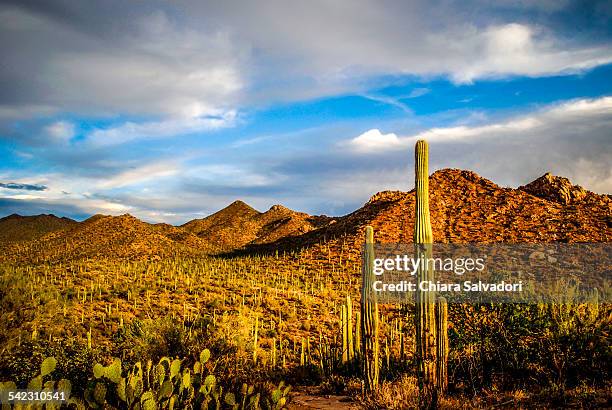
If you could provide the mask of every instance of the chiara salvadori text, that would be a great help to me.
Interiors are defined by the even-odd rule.
[[[414,292],[418,289],[424,292],[523,292],[523,282],[519,281],[515,283],[502,281],[495,283],[490,283],[479,281],[467,281],[450,283],[437,281],[436,282],[430,281],[412,282],[404,280],[398,282],[386,283],[380,280],[373,282],[372,286],[374,291],[379,292]]]

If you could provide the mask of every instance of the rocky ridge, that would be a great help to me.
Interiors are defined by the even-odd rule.
[[[306,250],[313,257],[341,253],[351,257],[359,254],[366,225],[374,226],[376,242],[412,242],[415,197],[413,192],[385,191],[374,194],[364,206],[343,217],[312,216],[277,205],[264,212],[260,212],[241,201],[236,201],[225,208],[205,218],[193,220],[179,227],[163,224],[148,224],[128,215],[114,217],[98,215],[80,223],[61,220],[61,230],[23,230],[38,233],[29,235],[14,234],[14,238],[27,238],[5,245],[4,255],[19,257],[32,254],[43,260],[79,257],[156,258],[176,255],[195,255],[238,252],[265,253],[280,250]],[[500,186],[470,171],[444,168],[430,175],[430,211],[435,242],[468,243],[599,242],[612,241],[612,200],[610,196],[593,193],[571,184],[567,179],[546,174],[531,183],[516,189]],[[13,216],[0,219],[0,225],[20,223],[20,219]]]
[[[252,244],[269,244],[283,238],[291,238],[313,230],[328,223],[332,218],[321,216],[311,216],[305,213],[297,212],[280,205],[275,205],[265,212],[260,212],[241,201],[235,201],[227,207],[205,218],[191,221],[181,226],[186,230],[209,242],[217,244],[221,248],[227,250],[234,250]]]
[[[470,171],[454,169],[443,169],[430,175],[430,209],[434,241],[445,243],[496,243],[573,242],[607,242],[612,240],[612,202],[608,196],[588,193],[580,200],[567,204],[534,195],[525,190],[502,187]],[[376,194],[361,208],[350,214],[336,219],[335,223],[305,234],[292,241],[282,240],[272,245],[276,248],[311,247],[325,249],[320,252],[340,252],[343,247],[354,253],[359,253],[366,225],[374,227],[376,243],[412,242],[415,194],[413,190],[409,192],[395,191],[384,191]],[[272,247],[251,247],[251,251],[257,252],[272,249]]]
[[[64,230],[78,223],[70,218],[62,217],[58,217],[54,215],[44,214],[33,216],[22,216],[17,214],[13,214],[6,217],[0,218],[0,244],[14,242],[23,242],[33,240],[42,236],[48,233]]]

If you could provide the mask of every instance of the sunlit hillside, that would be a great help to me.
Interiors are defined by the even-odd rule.
[[[263,407],[280,408],[293,400],[296,407],[304,397],[348,396],[336,405],[402,408],[416,406],[414,305],[381,305],[380,329],[382,386],[377,395],[363,397],[358,359],[346,357],[343,329],[351,328],[351,349],[359,351],[359,315],[363,232],[366,225],[373,225],[376,242],[411,241],[415,192],[380,192],[359,210],[339,218],[312,217],[277,206],[262,214],[240,201],[209,217],[178,227],[148,224],[128,215],[118,217],[96,216],[79,223],[71,221],[51,230],[45,217],[8,217],[0,225],[10,227],[16,240],[3,245],[0,285],[2,317],[0,377],[25,387],[40,371],[39,366],[47,356],[56,359],[55,370],[42,380],[70,380],[75,406],[94,406],[98,403],[121,407],[126,398],[118,380],[129,384],[141,365],[145,384],[158,396],[133,398],[143,405],[150,399],[165,407],[176,393],[175,403],[225,403],[255,400]],[[610,404],[610,305],[590,304],[534,305],[451,305],[449,311],[449,393],[441,402],[441,407],[482,406],[605,406]],[[571,195],[580,187],[553,185],[557,179],[546,176],[522,189],[503,188],[468,171],[448,170],[436,172],[430,179],[433,234],[436,242],[609,241],[612,236],[612,202],[608,196],[586,192],[579,197]],[[151,377],[166,372],[171,380],[183,374],[176,388]],[[559,200],[558,193],[570,192],[570,201]],[[277,387],[282,381],[298,393]],[[122,374],[112,376],[120,362]],[[110,367],[91,370],[94,363]]]

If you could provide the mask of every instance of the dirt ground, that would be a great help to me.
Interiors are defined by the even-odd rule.
[[[292,393],[292,399],[288,409],[293,410],[309,410],[313,409],[328,410],[355,410],[359,408],[350,397],[346,396],[330,395],[314,395],[314,393],[307,390],[299,390]]]

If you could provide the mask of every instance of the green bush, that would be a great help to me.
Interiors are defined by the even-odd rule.
[[[612,352],[609,347],[611,307],[605,304],[585,304],[566,303],[562,304],[535,305],[516,304],[469,306],[454,306],[454,325],[450,331],[451,347],[451,381],[472,390],[495,385],[508,389],[532,387],[534,383],[543,388],[561,389],[572,388],[583,382],[596,386],[610,379],[612,372]]]
[[[0,356],[0,380],[13,380],[19,388],[25,388],[30,380],[38,374],[42,361],[47,357],[53,357],[58,361],[53,375],[59,379],[67,379],[73,382],[75,391],[82,391],[90,375],[92,363],[99,359],[97,352],[87,349],[85,345],[67,340],[52,343],[42,341],[27,341],[8,351],[3,352]]]

